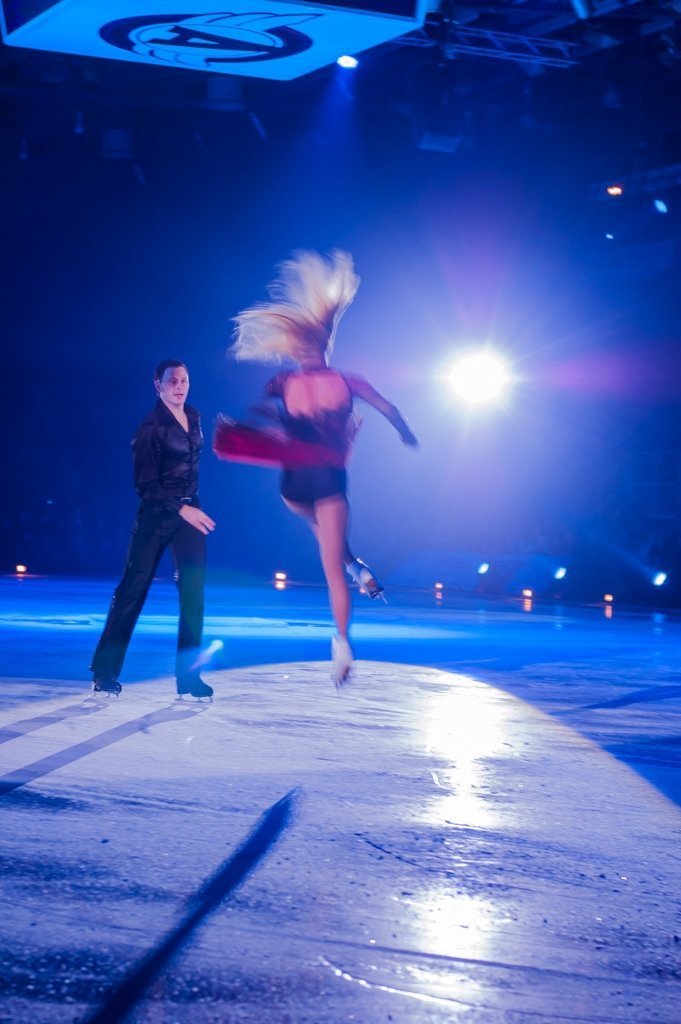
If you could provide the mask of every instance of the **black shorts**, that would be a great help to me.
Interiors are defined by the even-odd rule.
[[[347,487],[347,474],[345,469],[333,467],[304,467],[284,470],[281,479],[280,489],[282,496],[289,501],[304,504],[312,504],[316,501],[338,495],[345,496]]]

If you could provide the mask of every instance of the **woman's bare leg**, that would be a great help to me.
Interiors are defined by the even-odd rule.
[[[353,657],[348,638],[351,604],[349,589],[345,573],[346,563],[354,558],[347,544],[348,507],[346,498],[340,494],[317,502],[312,506],[283,499],[290,510],[307,521],[318,541],[321,559],[327,583],[331,608],[338,635],[332,640],[332,677],[337,687],[341,687],[347,680],[352,668]]]
[[[348,521],[348,505],[344,496],[338,495],[315,502],[315,515],[321,560],[329,591],[330,604],[339,637],[347,640],[350,617],[350,594],[345,572],[345,564],[348,548],[346,536]]]
[[[284,504],[296,515],[304,519],[310,527],[318,543],[319,543],[319,526],[316,517],[315,510],[315,506],[311,504],[293,502],[287,499],[283,498]],[[355,557],[348,545],[347,534],[347,522],[346,527],[345,549],[343,557],[346,565],[354,561]]]
[[[294,502],[282,497],[282,499],[287,508],[296,515],[304,519],[309,524],[316,536],[316,524],[314,504],[309,503]]]

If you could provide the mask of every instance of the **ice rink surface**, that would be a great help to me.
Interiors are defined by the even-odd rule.
[[[0,789],[3,923],[0,956],[0,1022],[80,1022],[107,1000],[129,970],[177,923],[197,889],[244,840],[267,807],[294,788],[298,794],[293,819],[278,843],[231,897],[208,918],[127,1019],[146,1024],[342,1024],[593,1022],[601,1024],[681,1024],[681,621],[673,614],[535,605],[398,593],[387,606],[358,599],[353,642],[358,662],[350,685],[338,696],[329,679],[330,621],[322,589],[212,586],[208,593],[206,643],[224,643],[204,675],[217,694],[213,703],[175,702],[172,674],[176,600],[170,583],[156,584],[128,655],[121,699],[89,698],[87,665],[105,615],[112,583],[38,579],[0,580]]]

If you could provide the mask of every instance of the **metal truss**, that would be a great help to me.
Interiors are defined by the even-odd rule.
[[[414,33],[396,40],[400,45],[419,46],[440,45],[447,56],[462,55],[491,58],[544,67],[569,67],[578,64],[579,44],[521,34],[450,24],[447,24],[446,39],[442,42],[434,40],[424,32]]]
[[[540,37],[462,26],[449,25],[448,39],[445,44],[445,52],[494,58],[547,67],[568,67],[578,64],[576,44]]]

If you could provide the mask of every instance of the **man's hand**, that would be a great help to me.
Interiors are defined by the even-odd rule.
[[[216,525],[214,521],[201,509],[188,504],[184,504],[180,506],[178,513],[183,519],[200,532],[206,535],[214,530]]]

